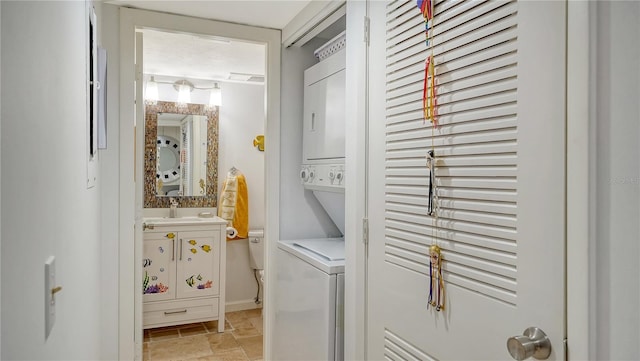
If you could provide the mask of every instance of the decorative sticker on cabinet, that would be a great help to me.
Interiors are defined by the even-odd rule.
[[[196,284],[196,280],[201,281],[204,279],[201,275],[201,274],[196,275],[193,275],[186,279],[186,284],[193,288]],[[198,289],[202,289],[211,288],[213,281],[209,280],[203,283],[199,283],[196,287]]]
[[[192,245],[196,245],[198,243],[196,241],[192,239],[191,241],[190,239],[188,243]]]
[[[209,245],[202,245],[201,247],[203,251],[207,252],[208,254],[211,250],[211,246]]]
[[[191,248],[190,251],[194,254],[198,253],[196,252],[198,251],[194,248]]]
[[[148,294],[163,293],[168,291],[168,286],[165,285],[161,283],[153,284],[149,285],[150,278],[147,271],[145,271],[145,276],[143,282],[143,294]],[[153,280],[157,280],[157,276],[153,276]]]
[[[159,246],[161,247],[158,247],[158,251],[161,253],[164,253],[164,251],[163,247]]]
[[[175,234],[173,233],[169,233],[165,236],[170,239],[174,239],[175,238]]]
[[[147,258],[143,260],[143,268],[146,267],[150,266],[152,263],[151,259]]]
[[[186,283],[191,287],[195,284],[194,275],[192,275],[192,276],[186,279]]]

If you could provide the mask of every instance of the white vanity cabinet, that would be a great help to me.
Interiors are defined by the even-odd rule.
[[[173,223],[169,220],[158,223],[145,220],[145,227],[143,243],[143,268],[142,272],[143,312],[143,328],[149,328],[214,320],[219,320],[218,331],[224,332],[224,315],[225,305],[224,292],[226,249],[226,240],[225,233],[226,221],[216,217],[205,221],[195,220],[192,225],[178,219]]]

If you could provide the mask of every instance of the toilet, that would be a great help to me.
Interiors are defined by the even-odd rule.
[[[258,282],[258,294],[255,299],[256,304],[262,304],[261,294],[262,296],[264,293],[264,233],[263,229],[257,229],[248,231],[249,245],[250,265],[256,275]]]

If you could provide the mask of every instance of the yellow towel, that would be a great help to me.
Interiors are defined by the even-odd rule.
[[[218,207],[218,216],[228,221],[228,226],[233,227],[237,230],[237,236],[233,238],[227,238],[227,240],[243,239],[248,237],[248,223],[249,218],[248,211],[248,193],[245,176],[236,170],[228,174],[223,186]]]

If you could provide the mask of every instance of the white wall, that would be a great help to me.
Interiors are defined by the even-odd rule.
[[[624,2],[598,2],[595,16],[597,20],[596,85],[593,89],[596,101],[596,112],[593,127],[596,141],[595,158],[596,163],[595,206],[592,210],[596,221],[594,262],[595,266],[596,324],[592,328],[597,348],[594,359],[603,360],[640,360],[640,285],[638,280],[640,272],[640,227],[640,46],[640,24],[637,20],[640,16],[640,2]]]
[[[245,175],[249,194],[249,229],[264,228],[264,152],[260,152],[253,145],[253,139],[258,135],[264,135],[265,113],[265,99],[264,86],[260,85],[233,83],[221,83],[222,93],[222,104],[220,108],[219,131],[219,152],[218,156],[219,186],[220,190],[229,169],[234,166]]]
[[[101,321],[101,294],[99,213],[101,178],[96,187],[87,190],[87,108],[86,43],[87,21],[85,2],[2,2],[2,92],[3,96],[2,119],[2,180],[1,184],[2,210],[2,360],[94,360],[100,358]],[[56,284],[64,287],[56,297],[56,323],[47,341],[44,337],[44,262],[51,255],[56,256]]]
[[[118,7],[100,2],[95,4],[98,17],[99,39],[100,46],[107,50],[107,149],[100,150],[100,173],[101,177],[100,192],[101,211],[100,216],[100,271],[101,297],[103,304],[100,310],[101,324],[101,360],[118,360],[118,297],[119,293],[118,274],[118,252],[119,226],[118,217],[119,207],[117,195],[119,191],[119,150],[118,145],[119,123],[119,14]]]
[[[265,99],[264,86],[260,85],[235,83],[219,83],[222,90],[222,104],[220,108],[218,170],[220,190],[229,169],[234,166],[244,174],[246,179],[249,197],[249,229],[265,228],[265,203],[264,152],[259,152],[252,142],[256,135],[264,135],[265,115]],[[227,242],[227,266],[226,301],[232,311],[234,306],[244,308],[255,306],[252,299],[256,296],[257,286],[249,261],[248,239]]]
[[[312,193],[304,189],[299,177],[302,161],[303,89],[304,84],[303,79],[304,70],[318,62],[312,51],[327,41],[313,40],[302,47],[291,47],[282,50],[282,63],[281,112],[281,137],[280,148],[281,152],[280,221],[280,239],[317,238],[340,235],[340,231],[335,226],[323,208]]]

